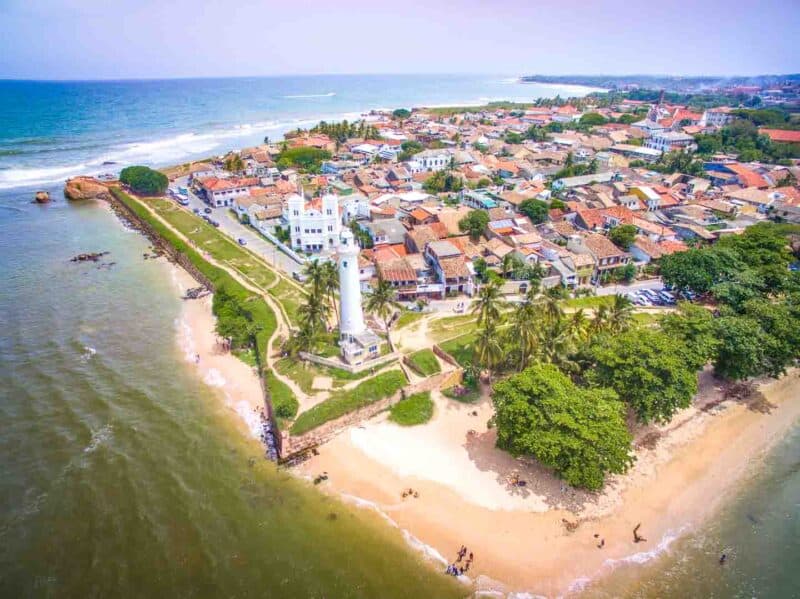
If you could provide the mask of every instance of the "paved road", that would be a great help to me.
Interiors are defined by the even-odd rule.
[[[197,209],[204,215],[206,209],[210,209],[212,213],[208,216],[220,223],[219,230],[236,241],[244,238],[247,247],[255,253],[263,257],[267,263],[289,275],[293,272],[302,268],[296,261],[282,252],[273,244],[267,240],[252,228],[241,223],[231,212],[231,208],[216,208],[210,207],[201,199],[189,190],[189,205],[187,209],[191,211]],[[183,186],[187,184],[185,179],[180,179],[174,184]]]

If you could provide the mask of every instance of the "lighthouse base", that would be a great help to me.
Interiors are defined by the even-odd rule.
[[[343,333],[340,337],[339,343],[342,359],[347,363],[353,365],[357,365],[380,357],[380,347],[383,341],[380,337],[371,330],[367,328],[363,332],[356,334],[351,334]]]

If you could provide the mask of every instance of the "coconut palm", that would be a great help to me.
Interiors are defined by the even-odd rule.
[[[579,309],[569,317],[569,325],[572,331],[572,334],[576,344],[581,345],[587,341],[590,328],[590,323],[583,309]]]
[[[495,326],[485,326],[479,330],[475,345],[475,354],[478,362],[487,372],[490,382],[493,373],[502,360],[503,356],[503,348],[500,341],[500,337]]]
[[[632,302],[626,297],[616,293],[612,304],[609,309],[608,316],[608,330],[615,333],[623,331],[630,325],[633,313]]]
[[[477,324],[480,326],[491,326],[496,325],[500,318],[501,309],[505,305],[501,295],[501,287],[499,282],[495,281],[490,281],[489,283],[482,286],[478,292],[477,297],[472,306],[472,313],[477,315]]]
[[[339,287],[338,271],[335,263],[331,261],[326,261],[321,268],[321,272],[320,289],[326,299],[331,305],[337,319],[337,326],[339,322],[339,312],[337,304],[336,297]]]
[[[607,304],[601,304],[595,311],[594,316],[590,325],[590,329],[593,334],[597,334],[605,331],[608,327],[609,310]]]
[[[391,321],[396,309],[400,308],[395,299],[395,290],[389,282],[379,277],[378,283],[367,296],[365,306],[367,311],[381,318],[384,322],[387,338],[390,348],[395,351],[390,336],[390,327]]]
[[[512,314],[510,321],[510,328],[508,332],[509,346],[516,349],[518,356],[518,369],[522,371],[539,348],[541,320],[541,313],[532,302],[526,300],[518,305]]]
[[[542,311],[545,318],[550,322],[555,322],[563,318],[564,313],[560,302],[560,298],[557,293],[552,290],[554,289],[548,289],[537,301]]]

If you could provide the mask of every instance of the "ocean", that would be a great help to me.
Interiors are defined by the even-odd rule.
[[[165,265],[141,259],[147,240],[123,227],[102,204],[67,204],[61,198],[62,179],[75,174],[114,171],[130,163],[161,165],[224,152],[321,119],[353,118],[366,109],[576,95],[587,90],[519,84],[507,76],[333,76],[318,77],[112,82],[0,82],[0,270],[4,284],[0,297],[3,330],[0,346],[0,597],[457,597],[464,591],[425,565],[400,534],[372,512],[346,506],[298,482],[262,459],[263,451],[218,390],[198,380],[178,344],[180,303]],[[600,597],[797,597],[800,573],[789,564],[800,563],[800,434],[796,432],[774,448],[765,465],[708,525],[665,547],[664,552],[620,565],[606,581],[586,588],[584,595]],[[107,250],[110,267],[68,261],[74,254]],[[48,189],[56,201],[48,205],[30,204],[35,190]],[[722,550],[731,556],[723,568],[716,561]]]

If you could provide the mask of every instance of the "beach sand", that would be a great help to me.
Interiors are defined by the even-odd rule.
[[[766,383],[761,389],[770,405],[721,400],[723,391],[709,373],[701,375],[701,392],[693,407],[683,411],[667,427],[639,427],[634,431],[638,446],[636,464],[628,474],[611,478],[604,493],[598,495],[573,491],[532,462],[514,459],[494,447],[494,433],[485,426],[492,411],[488,398],[475,405],[465,405],[434,393],[436,412],[432,421],[420,427],[402,428],[380,416],[362,426],[348,430],[321,448],[320,454],[297,468],[300,475],[311,477],[325,470],[330,478],[320,488],[373,505],[433,553],[452,561],[462,543],[475,553],[475,560],[468,574],[483,589],[530,592],[554,597],[578,591],[588,582],[612,571],[618,564],[646,562],[663,552],[676,537],[700,525],[717,507],[738,481],[761,462],[759,458],[800,419],[800,381],[796,370],[780,380]],[[527,482],[525,488],[512,487],[507,480],[514,473]],[[632,530],[639,522],[644,542],[634,543]],[[401,498],[401,492],[410,487],[419,492],[419,498]],[[580,523],[576,530],[569,532],[561,519]],[[604,539],[603,549],[596,547]]]
[[[256,371],[231,353],[223,350],[214,331],[215,321],[212,311],[212,295],[204,298],[183,301],[180,315],[175,322],[178,345],[187,362],[197,371],[199,377],[209,386],[216,387],[221,391],[227,407],[236,413],[253,438],[259,438],[261,433],[261,425],[258,412],[264,405],[263,395]],[[189,288],[198,286],[197,282],[181,268],[165,262],[178,294],[182,295]]]

